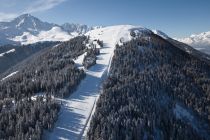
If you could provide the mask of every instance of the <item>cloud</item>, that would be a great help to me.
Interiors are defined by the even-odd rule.
[[[27,13],[33,13],[45,11],[51,9],[60,4],[68,0],[33,0],[35,1],[31,2],[25,6],[27,8],[25,8],[21,11],[19,11],[11,13],[1,12],[0,10],[0,21],[8,21],[12,19],[13,19],[19,15]],[[15,3],[16,7],[19,3],[18,4],[16,0],[14,0],[11,4],[11,5],[8,4],[7,6],[5,5],[1,5],[0,7],[2,7],[3,6],[4,8],[10,6],[14,6]]]
[[[10,1],[6,0],[0,0],[0,8],[10,8],[14,6],[15,6],[18,1],[19,0],[8,0]]]
[[[18,16],[17,14],[13,13],[8,13],[0,12],[0,21],[8,21]]]
[[[66,1],[67,0],[36,0],[36,1],[32,3],[25,9],[24,13],[30,13],[39,12],[51,9],[56,6]]]

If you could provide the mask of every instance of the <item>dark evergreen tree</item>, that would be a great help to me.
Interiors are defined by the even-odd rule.
[[[87,39],[86,37],[80,36],[46,50],[30,58],[10,69],[5,73],[10,73],[11,71],[18,70],[18,73],[4,80],[0,81],[0,139],[11,140],[40,140],[43,133],[43,129],[49,130],[49,131],[53,129],[54,123],[58,118],[58,114],[60,107],[60,103],[53,98],[56,97],[61,97],[59,98],[67,97],[75,90],[77,86],[84,77],[85,75],[84,71],[77,69],[73,61],[73,59],[84,53],[86,47],[84,43]]]
[[[103,91],[97,103],[96,111],[92,119],[87,137],[90,140],[131,140],[154,139],[162,139],[167,140],[171,139],[178,140],[195,139],[193,140],[210,139],[210,121],[209,117],[210,113],[210,94],[209,90],[210,86],[210,67],[209,63],[189,54],[165,40],[154,34],[147,35],[142,34],[139,38],[133,33],[131,34],[136,38],[129,42],[125,43],[121,46],[117,45],[114,54],[112,61],[110,75],[103,85]]]

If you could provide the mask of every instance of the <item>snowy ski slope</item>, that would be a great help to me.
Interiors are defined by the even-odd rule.
[[[101,91],[101,87],[102,81],[106,78],[111,64],[111,60],[114,52],[115,46],[120,40],[127,41],[131,40],[132,38],[130,35],[130,30],[137,27],[129,25],[120,25],[116,26],[112,26],[98,29],[91,31],[85,34],[90,37],[91,40],[98,39],[103,41],[104,47],[100,49],[100,55],[97,56],[97,64],[93,66],[89,69],[85,71],[87,75],[83,81],[80,84],[78,88],[69,98],[65,99],[56,99],[62,101],[62,105],[60,114],[58,120],[55,125],[54,129],[52,132],[45,135],[48,139],[53,140],[73,140],[84,139],[87,132],[91,117],[94,112],[96,103]],[[75,62],[79,68],[83,68],[81,66],[84,55],[80,55]],[[138,26],[139,30],[143,30],[145,29]]]

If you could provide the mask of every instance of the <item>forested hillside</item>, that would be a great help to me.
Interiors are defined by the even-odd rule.
[[[76,88],[85,75],[84,71],[77,68],[72,60],[85,52],[85,43],[88,39],[84,36],[80,36],[63,43],[52,48],[46,51],[40,55],[35,56],[32,60],[28,61],[25,63],[20,64],[19,68],[16,74],[10,77],[0,81],[0,139],[23,140],[40,140],[43,133],[43,129],[51,130],[58,116],[58,112],[60,108],[59,103],[55,99],[55,97],[60,97],[60,98],[69,96]]]
[[[42,50],[43,52],[44,50],[45,49],[50,48],[55,45],[59,43],[57,42],[44,42],[42,43],[38,43],[29,45],[17,46],[10,45],[0,46],[0,74],[4,72],[10,68],[11,67],[17,64],[27,58]],[[6,53],[4,52],[9,52],[10,50],[10,53]]]
[[[121,46],[117,45],[112,61],[111,70],[108,78],[104,83],[102,93],[97,103],[96,111],[92,119],[87,137],[90,140],[133,140],[152,139],[167,140],[171,139],[178,140],[194,139],[195,140],[206,139],[206,140],[210,139],[210,66],[207,62],[189,54],[158,36],[153,34],[148,36],[146,35],[126,43]]]

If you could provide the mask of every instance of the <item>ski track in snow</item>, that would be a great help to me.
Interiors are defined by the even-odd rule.
[[[16,72],[13,72],[5,77],[1,79],[3,80],[0,81],[3,81],[9,78],[18,73],[18,71],[14,71]]]
[[[101,91],[100,89],[102,81],[106,78],[111,64],[111,60],[114,52],[115,46],[123,36],[124,41],[129,41],[131,38],[129,30],[135,26],[127,25],[120,25],[118,26],[114,26],[93,30],[85,34],[90,36],[90,40],[98,39],[103,41],[104,47],[100,49],[100,55],[97,56],[97,63],[88,70],[85,70],[86,76],[84,80],[82,80],[76,91],[67,99],[56,99],[62,101],[61,109],[59,117],[52,132],[47,132],[44,138],[52,140],[77,140],[84,139],[87,133],[91,118],[94,112],[96,107],[96,103]],[[79,68],[82,68],[81,64],[84,56],[84,54],[76,58],[75,62]]]
[[[8,51],[0,54],[0,57],[2,57],[6,54],[12,53],[15,52],[15,49],[12,49]]]

